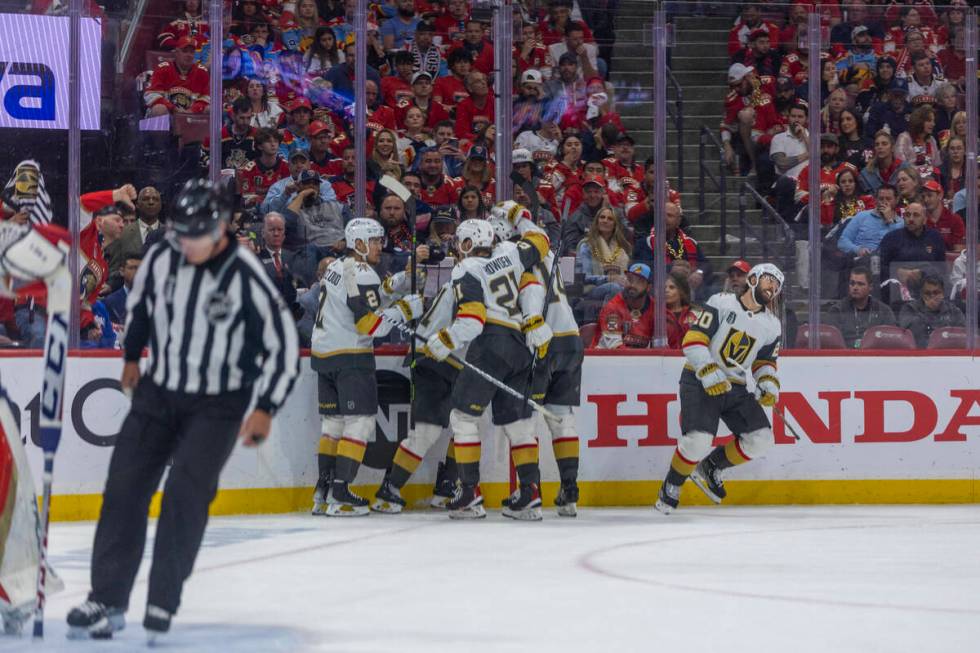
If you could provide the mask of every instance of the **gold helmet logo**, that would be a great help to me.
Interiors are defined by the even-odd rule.
[[[39,192],[39,180],[40,174],[39,169],[32,165],[22,164],[15,170],[14,179],[14,199],[22,201],[25,200],[35,200]]]

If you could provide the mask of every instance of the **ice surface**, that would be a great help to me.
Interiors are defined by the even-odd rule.
[[[198,652],[413,651],[648,651],[683,650],[739,652],[955,652],[980,650],[980,506],[721,508],[687,508],[665,518],[649,509],[581,509],[578,519],[558,519],[551,510],[543,523],[514,523],[493,512],[485,522],[452,522],[440,513],[417,513],[343,520],[296,515],[213,519],[173,630],[162,650]],[[69,608],[85,598],[94,524],[55,523],[51,530],[51,555],[68,588],[48,601],[46,642],[36,647],[29,638],[0,640],[1,651],[145,651],[141,621],[145,602],[146,568],[141,569],[128,618],[130,626],[112,642],[67,642],[64,618]]]

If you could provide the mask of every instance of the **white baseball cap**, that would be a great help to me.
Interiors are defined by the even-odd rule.
[[[543,79],[542,74],[538,69],[530,68],[523,73],[521,77],[521,84],[528,83],[543,84]]]
[[[524,148],[519,148],[512,151],[512,164],[516,165],[526,163],[533,163],[533,159],[530,151]]]
[[[745,65],[740,63],[735,63],[728,69],[728,79],[729,83],[735,83],[739,82],[748,74],[754,71],[754,67]]]

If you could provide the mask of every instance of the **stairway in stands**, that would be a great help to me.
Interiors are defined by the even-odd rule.
[[[717,137],[727,91],[727,37],[734,18],[727,16],[674,16],[672,20],[674,44],[670,49],[670,67],[682,93],[684,123],[683,136],[683,157],[684,190],[682,201],[690,235],[698,240],[717,272],[722,273],[739,252],[738,239],[742,231],[738,226],[739,188],[743,182],[755,179],[728,176],[727,215],[729,241],[726,254],[721,254],[720,230],[721,218],[720,195],[709,181],[705,185],[706,210],[699,216],[699,140],[702,126],[707,126]],[[643,160],[652,153],[653,131],[653,59],[652,28],[654,3],[635,0],[624,0],[618,16],[611,79],[617,90],[617,106],[626,128],[637,141],[637,159]],[[667,173],[673,188],[678,188],[677,177],[680,168],[677,155],[678,134],[671,114],[667,116]],[[747,257],[752,264],[762,259],[760,243],[750,242],[747,247]],[[707,149],[710,171],[718,176],[717,148],[709,144]],[[761,216],[754,202],[750,202],[746,217],[751,224],[760,224]],[[673,105],[676,99],[675,87],[668,84],[668,104]]]

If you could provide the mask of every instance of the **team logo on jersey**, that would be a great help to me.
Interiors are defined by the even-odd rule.
[[[227,295],[221,292],[214,292],[206,301],[204,309],[207,319],[211,322],[217,322],[226,319],[231,313],[231,300]]]
[[[748,358],[750,352],[756,343],[756,339],[743,331],[735,329],[730,329],[721,347],[721,355],[726,364],[732,367],[744,366]]]

